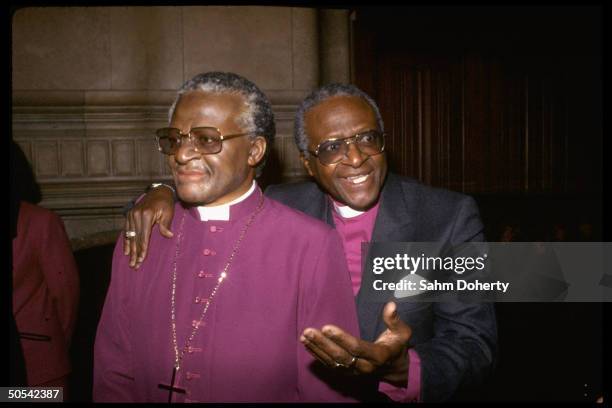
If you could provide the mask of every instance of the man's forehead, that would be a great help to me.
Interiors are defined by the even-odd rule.
[[[185,93],[181,95],[178,101],[171,121],[182,120],[196,120],[199,118],[215,118],[219,120],[226,118],[231,118],[237,120],[246,111],[244,98],[240,95],[235,93],[226,93],[210,92],[199,90],[193,90]]]
[[[330,137],[339,136],[347,132],[356,132],[361,131],[367,128],[377,128],[377,121],[375,113],[371,106],[359,96],[347,96],[343,95],[327,99],[314,107],[306,113],[306,126],[312,135],[316,139],[316,134],[325,137]]]
[[[345,111],[363,113],[369,113],[375,116],[375,114],[371,106],[362,97],[355,95],[336,95],[325,99],[312,107],[309,111],[317,111],[324,114],[330,114],[336,111]]]

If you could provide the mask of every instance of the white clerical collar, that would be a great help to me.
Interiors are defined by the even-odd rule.
[[[333,202],[335,211],[343,218],[353,218],[358,216],[364,213],[366,211],[359,211],[352,208],[348,206],[344,206],[338,205],[334,200]]]
[[[200,215],[200,221],[209,221],[213,220],[224,221],[228,221],[230,218],[230,207],[243,201],[247,198],[254,192],[257,185],[254,179],[253,182],[249,190],[245,193],[239,197],[228,203],[215,206],[198,206],[197,209]]]

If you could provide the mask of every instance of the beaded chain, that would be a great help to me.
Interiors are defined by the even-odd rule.
[[[176,307],[175,303],[176,289],[177,262],[183,230],[186,212],[183,212],[177,240],[176,249],[173,266],[171,300],[171,313],[172,335],[173,344],[175,355],[175,362],[174,367],[178,372],[185,350],[188,349],[207,312],[209,306],[222,283],[227,277],[227,273],[231,265],[243,239],[248,229],[263,206],[264,199],[262,194],[257,208],[251,215],[241,232],[239,237],[223,270],[219,276],[217,283],[206,301],[198,322],[193,329],[191,333],[186,341],[185,346],[180,354],[178,349],[176,329]]]

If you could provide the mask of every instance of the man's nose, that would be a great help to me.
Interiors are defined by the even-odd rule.
[[[353,142],[347,144],[346,151],[346,156],[342,163],[349,165],[355,168],[359,168],[368,157],[368,155],[361,152],[354,140]]]
[[[192,138],[188,136],[183,136],[181,142],[174,155],[177,163],[184,164],[190,161],[201,156],[201,154],[195,146]]]

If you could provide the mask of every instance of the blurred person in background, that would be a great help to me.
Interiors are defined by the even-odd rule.
[[[69,348],[76,320],[79,300],[79,275],[68,238],[61,218],[51,211],[36,205],[41,199],[41,192],[25,155],[17,143],[11,140],[11,215],[15,223],[15,232],[12,242],[12,311],[17,327],[17,333],[23,352],[28,386],[51,387],[64,387],[64,401],[68,394],[67,386],[71,367],[69,356]]]

